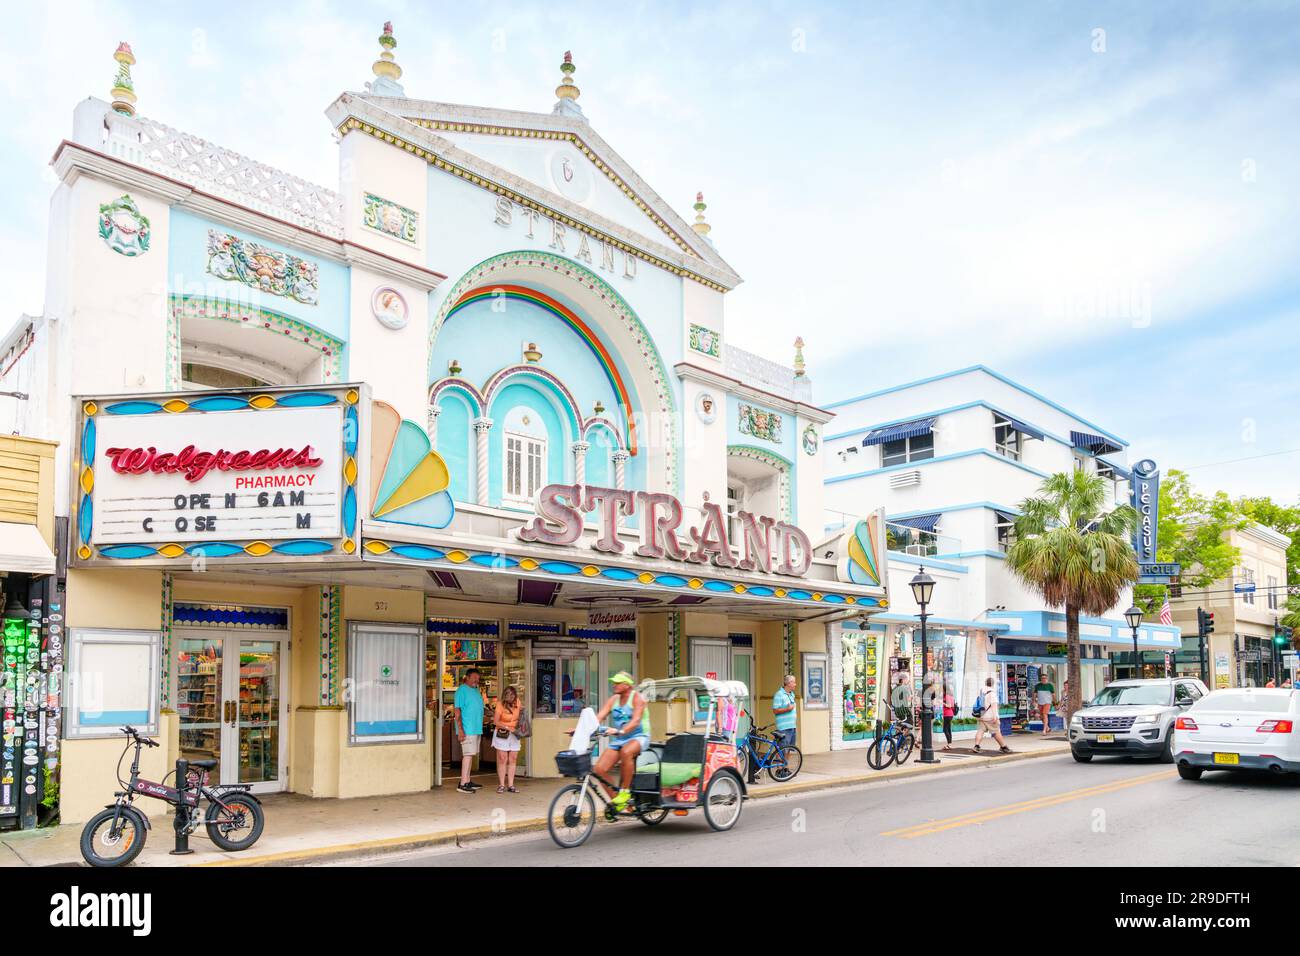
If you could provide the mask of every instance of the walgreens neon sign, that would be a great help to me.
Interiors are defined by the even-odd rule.
[[[535,504],[537,515],[516,531],[519,540],[559,546],[574,545],[583,535],[585,514],[597,509],[600,516],[600,531],[590,547],[611,554],[623,554],[627,546],[617,533],[620,518],[640,514],[641,543],[634,551],[635,556],[802,577],[810,567],[813,546],[805,533],[794,524],[740,510],[736,516],[740,526],[738,551],[732,548],[723,511],[705,492],[700,525],[683,528],[683,506],[670,494],[580,485],[550,484],[541,489]]]
[[[176,453],[158,453],[155,447],[115,448],[106,449],[112,469],[119,474],[183,474],[188,482],[199,482],[211,471],[245,471],[319,468],[323,459],[313,456],[311,444],[298,449],[289,448],[231,451],[219,448],[216,452],[200,451],[193,445],[188,445]]]

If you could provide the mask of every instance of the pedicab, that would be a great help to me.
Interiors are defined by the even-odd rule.
[[[684,816],[691,810],[702,809],[707,823],[715,831],[728,831],[737,823],[748,792],[737,759],[737,733],[740,728],[742,703],[748,696],[747,686],[741,681],[723,681],[694,676],[644,680],[634,688],[651,704],[685,696],[698,720],[703,714],[703,729],[668,734],[663,742],[651,742],[650,749],[638,755],[630,791],[633,797],[621,811],[614,806],[610,793],[618,791],[617,765],[609,771],[612,781],[594,772],[592,751],[566,750],[555,755],[560,774],[576,779],[556,793],[548,814],[548,829],[554,842],[562,848],[577,848],[589,838],[600,815],[610,822],[629,816],[648,826],[657,826],[671,813]]]

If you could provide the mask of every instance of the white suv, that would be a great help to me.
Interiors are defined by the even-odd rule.
[[[1144,756],[1156,758],[1163,762],[1173,762],[1173,732],[1175,721],[1192,705],[1210,692],[1200,680],[1193,678],[1122,680],[1110,683],[1086,706],[1072,715],[1068,734],[1075,761],[1088,762],[1097,754]]]

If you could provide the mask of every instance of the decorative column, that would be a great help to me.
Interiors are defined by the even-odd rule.
[[[481,505],[487,505],[489,501],[489,432],[493,423],[490,418],[478,418],[473,421],[476,439],[477,461],[476,484],[476,495],[477,503]]]
[[[173,589],[173,579],[171,573],[163,572],[162,577],[160,626],[161,634],[160,661],[160,710],[168,712],[173,711],[172,674]]]
[[[795,622],[788,620],[783,622],[783,649],[784,671],[783,676],[795,673],[794,666]]]
[[[619,489],[625,488],[626,472],[626,463],[629,457],[629,453],[624,450],[617,450],[612,453],[612,458],[614,466],[615,487]]]
[[[339,665],[342,616],[342,587],[338,585],[322,585],[319,590],[319,635],[320,661],[319,706],[325,707],[339,706]]]
[[[575,441],[571,446],[573,455],[574,471],[574,483],[580,485],[585,484],[585,461],[586,455],[590,448],[590,444],[585,441]]]
[[[440,407],[436,404],[429,404],[427,415],[427,432],[430,442],[431,447],[436,450],[437,444],[437,431],[438,419],[440,412]]]

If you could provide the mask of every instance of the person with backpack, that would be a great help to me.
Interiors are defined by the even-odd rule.
[[[972,708],[972,715],[977,718],[976,736],[973,748],[976,753],[981,753],[980,743],[986,733],[992,735],[999,745],[1002,753],[1012,752],[1000,732],[999,702],[994,677],[989,675]]]

